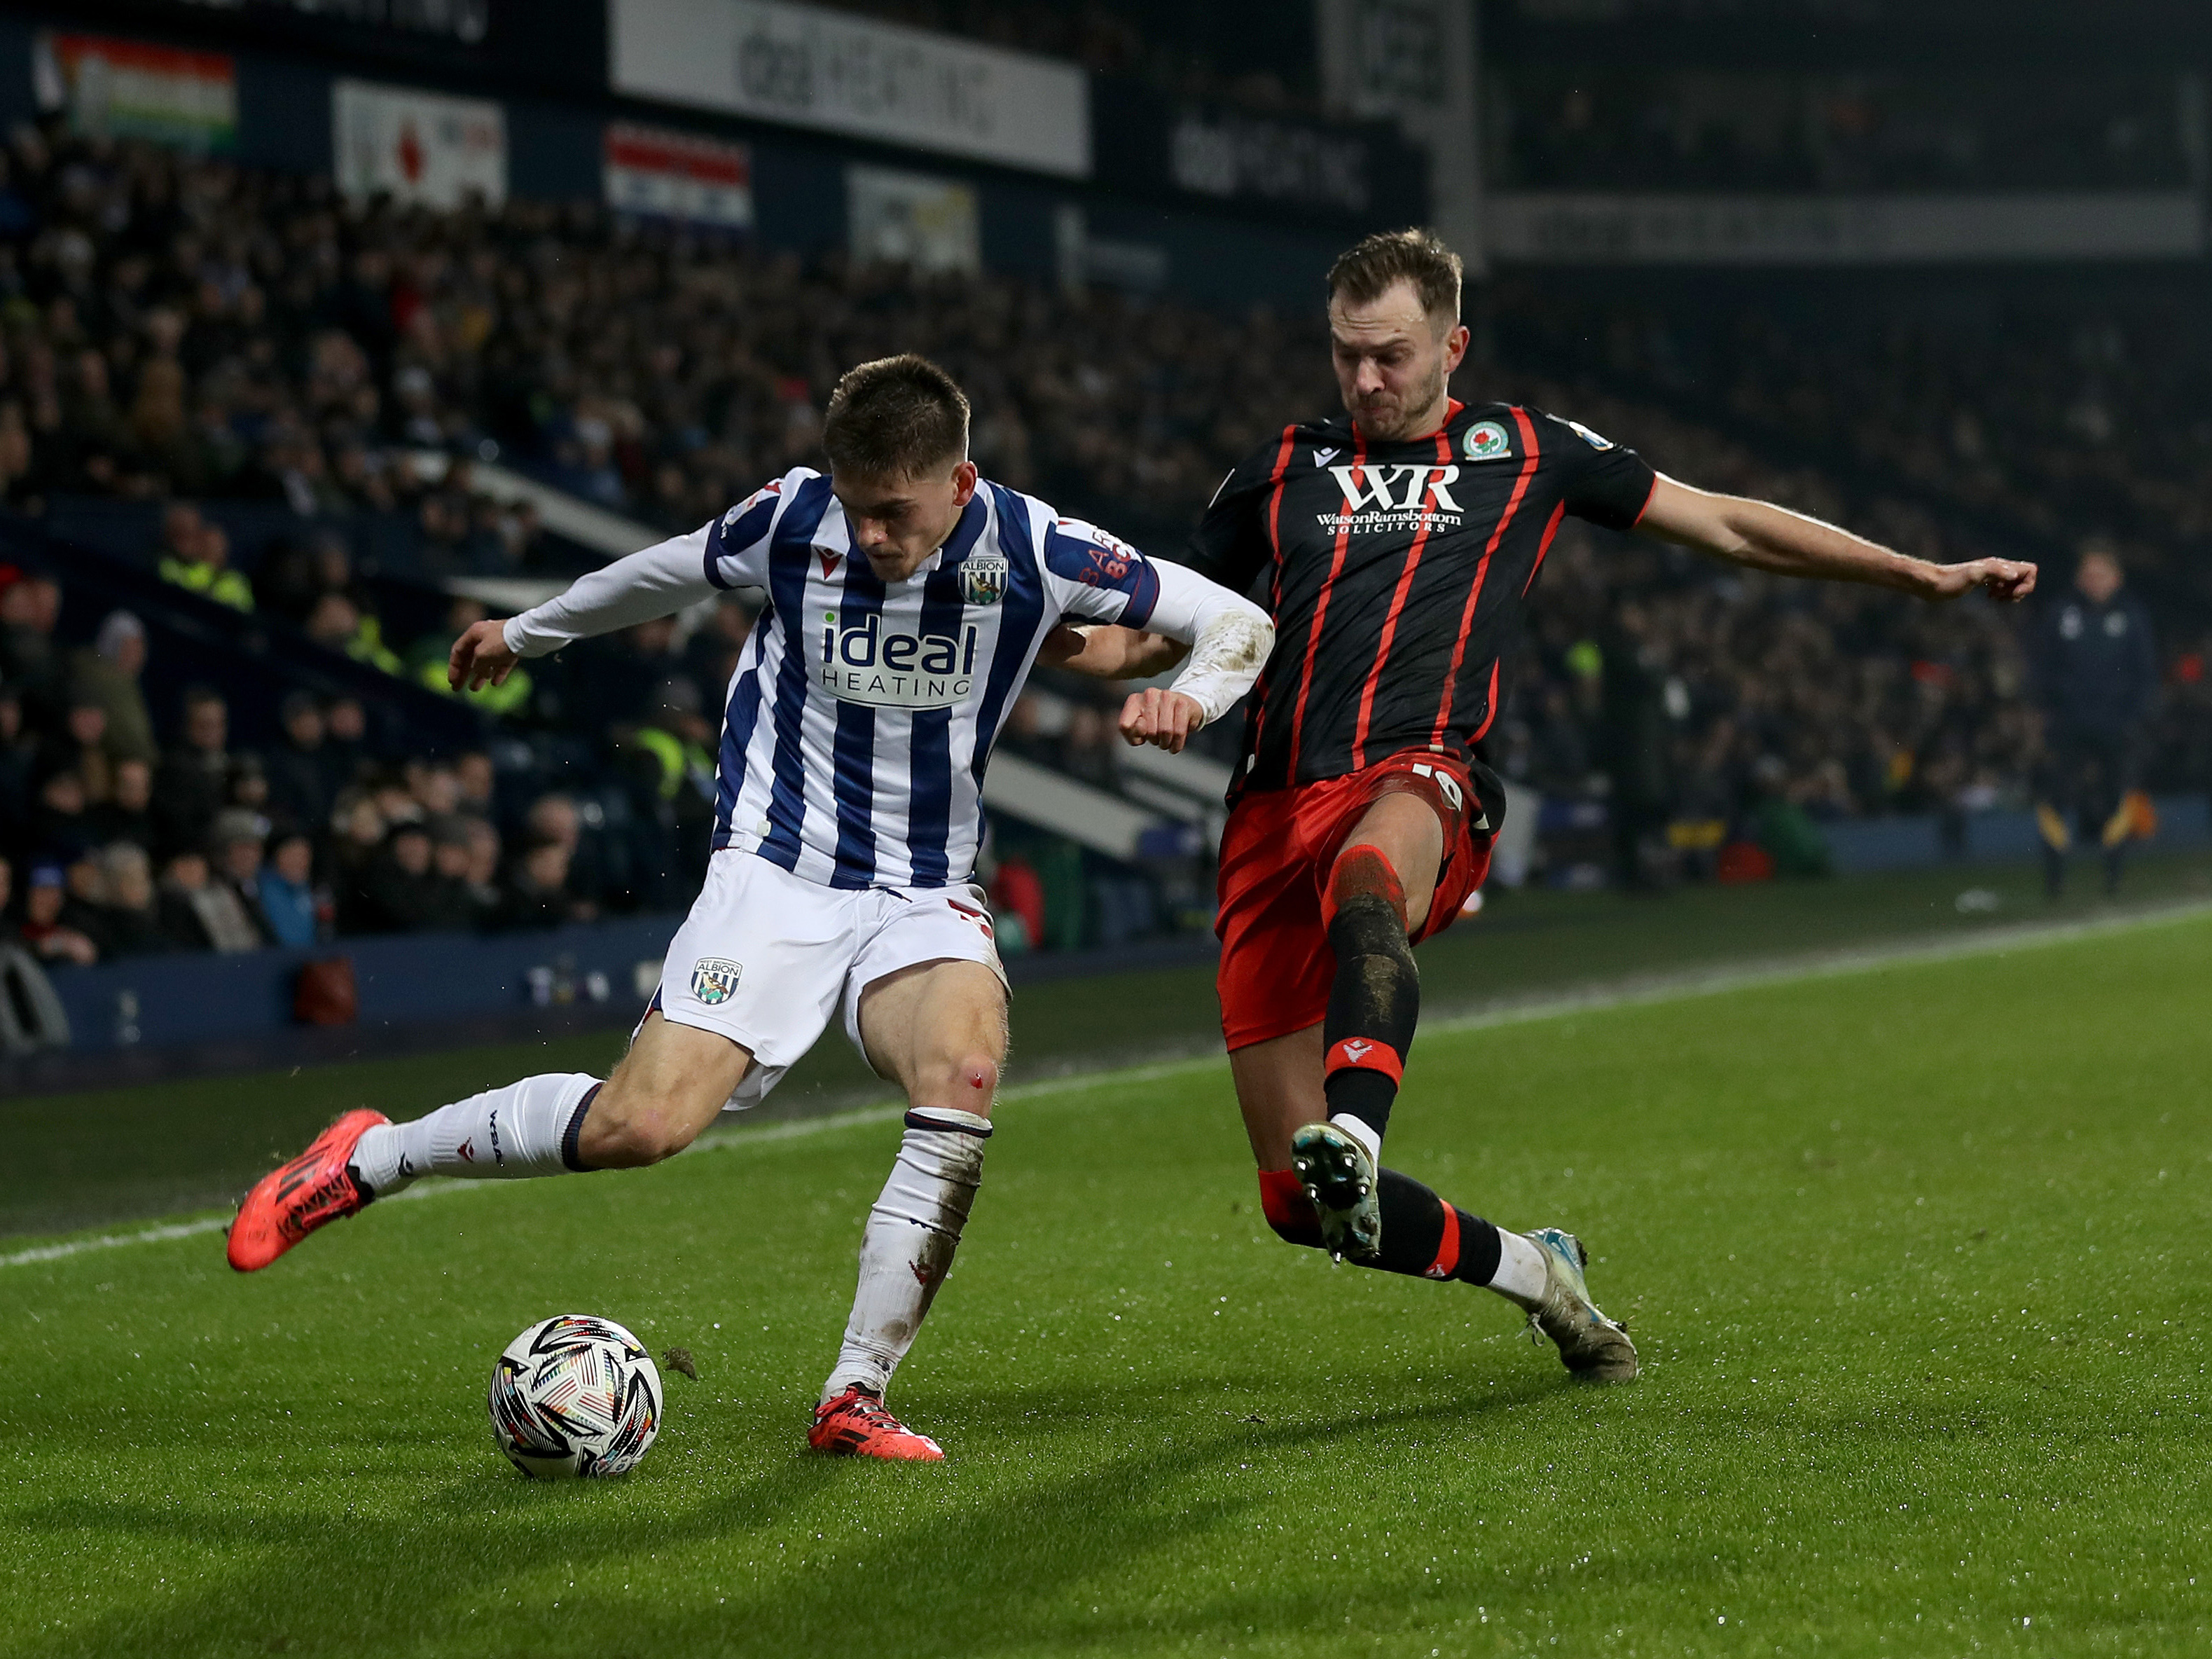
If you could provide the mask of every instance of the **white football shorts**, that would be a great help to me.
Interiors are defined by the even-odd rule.
[[[703,889],[670,945],[654,1005],[669,1021],[719,1033],[749,1049],[755,1062],[724,1109],[739,1110],[758,1103],[818,1039],[842,1002],[846,1035],[866,1060],[858,1022],[861,997],[873,982],[908,966],[939,960],[972,961],[988,967],[1005,986],[987,898],[979,887],[832,889],[796,877],[746,849],[732,847],[712,854]]]

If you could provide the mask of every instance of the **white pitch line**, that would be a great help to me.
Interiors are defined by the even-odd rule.
[[[2212,901],[2193,901],[2142,913],[2064,923],[2027,923],[1954,939],[1923,940],[1850,949],[1709,971],[1693,971],[1547,995],[1445,1018],[1425,1027],[1433,1034],[1466,1032],[1572,1016],[1698,999],[1745,989],[1826,979],[1901,965],[1920,965],[2038,947],[2199,919],[2212,913]],[[903,1115],[903,1105],[886,1103],[816,1117],[713,1130],[696,1142],[692,1151],[708,1151],[803,1139],[848,1128],[887,1122]],[[1124,1087],[1225,1065],[1225,1055],[1213,1053],[1172,1061],[1065,1075],[1000,1091],[998,1100],[1011,1103],[1109,1086]],[[0,1257],[0,1268],[38,1264],[129,1245],[167,1242],[222,1231],[228,1219],[213,1217],[33,1247]],[[397,1202],[496,1188],[498,1182],[436,1179],[380,1201]]]

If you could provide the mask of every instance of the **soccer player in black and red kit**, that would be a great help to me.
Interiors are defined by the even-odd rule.
[[[1516,1234],[1472,1216],[1379,1159],[1416,1026],[1419,983],[1411,946],[1448,927],[1483,880],[1504,805],[1502,787],[1475,753],[1505,694],[1500,674],[1563,517],[1660,538],[1767,572],[1884,585],[1933,601],[1980,589],[2012,601],[2033,591],[2035,567],[1993,559],[1938,567],[1772,505],[1692,489],[1583,426],[1521,405],[1462,405],[1446,388],[1469,338],[1459,319],[1461,261],[1426,232],[1374,235],[1341,257],[1329,274],[1332,352],[1347,418],[1290,424],[1224,480],[1194,539],[1192,564],[1235,592],[1264,577],[1277,635],[1266,671],[1249,700],[1243,761],[1233,784],[1219,868],[1220,1000],[1232,1071],[1271,1225],[1284,1238],[1386,1271],[1489,1286],[1523,1308],[1577,1375],[1616,1381],[1637,1375],[1634,1346],[1589,1300],[1580,1243],[1556,1228]],[[1175,647],[1110,628],[1056,652],[1073,667],[1108,677],[1150,675],[1174,661]],[[1161,691],[1133,696],[1121,723],[1133,742],[1187,716]]]

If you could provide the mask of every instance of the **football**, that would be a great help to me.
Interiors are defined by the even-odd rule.
[[[657,1436],[662,1409],[662,1384],[653,1359],[631,1332],[610,1319],[573,1314],[551,1317],[526,1328],[501,1353],[492,1374],[488,1399],[490,1421],[501,1450],[523,1474],[538,1478],[604,1477],[624,1474],[637,1465]]]

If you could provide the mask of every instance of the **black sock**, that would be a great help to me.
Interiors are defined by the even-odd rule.
[[[1495,1278],[1503,1252],[1499,1232],[1494,1225],[1446,1203],[1421,1182],[1387,1167],[1379,1176],[1382,1247],[1379,1258],[1358,1264],[1408,1276],[1461,1281],[1485,1287]],[[1259,1174],[1263,1212],[1272,1229],[1286,1242],[1313,1249],[1323,1248],[1322,1232],[1295,1176],[1288,1170]]]
[[[1360,893],[1340,902],[1327,933],[1338,963],[1323,1026],[1327,1071],[1324,1089],[1329,1115],[1355,1115],[1380,1137],[1384,1134],[1419,1018],[1419,978],[1401,910],[1380,893]]]

